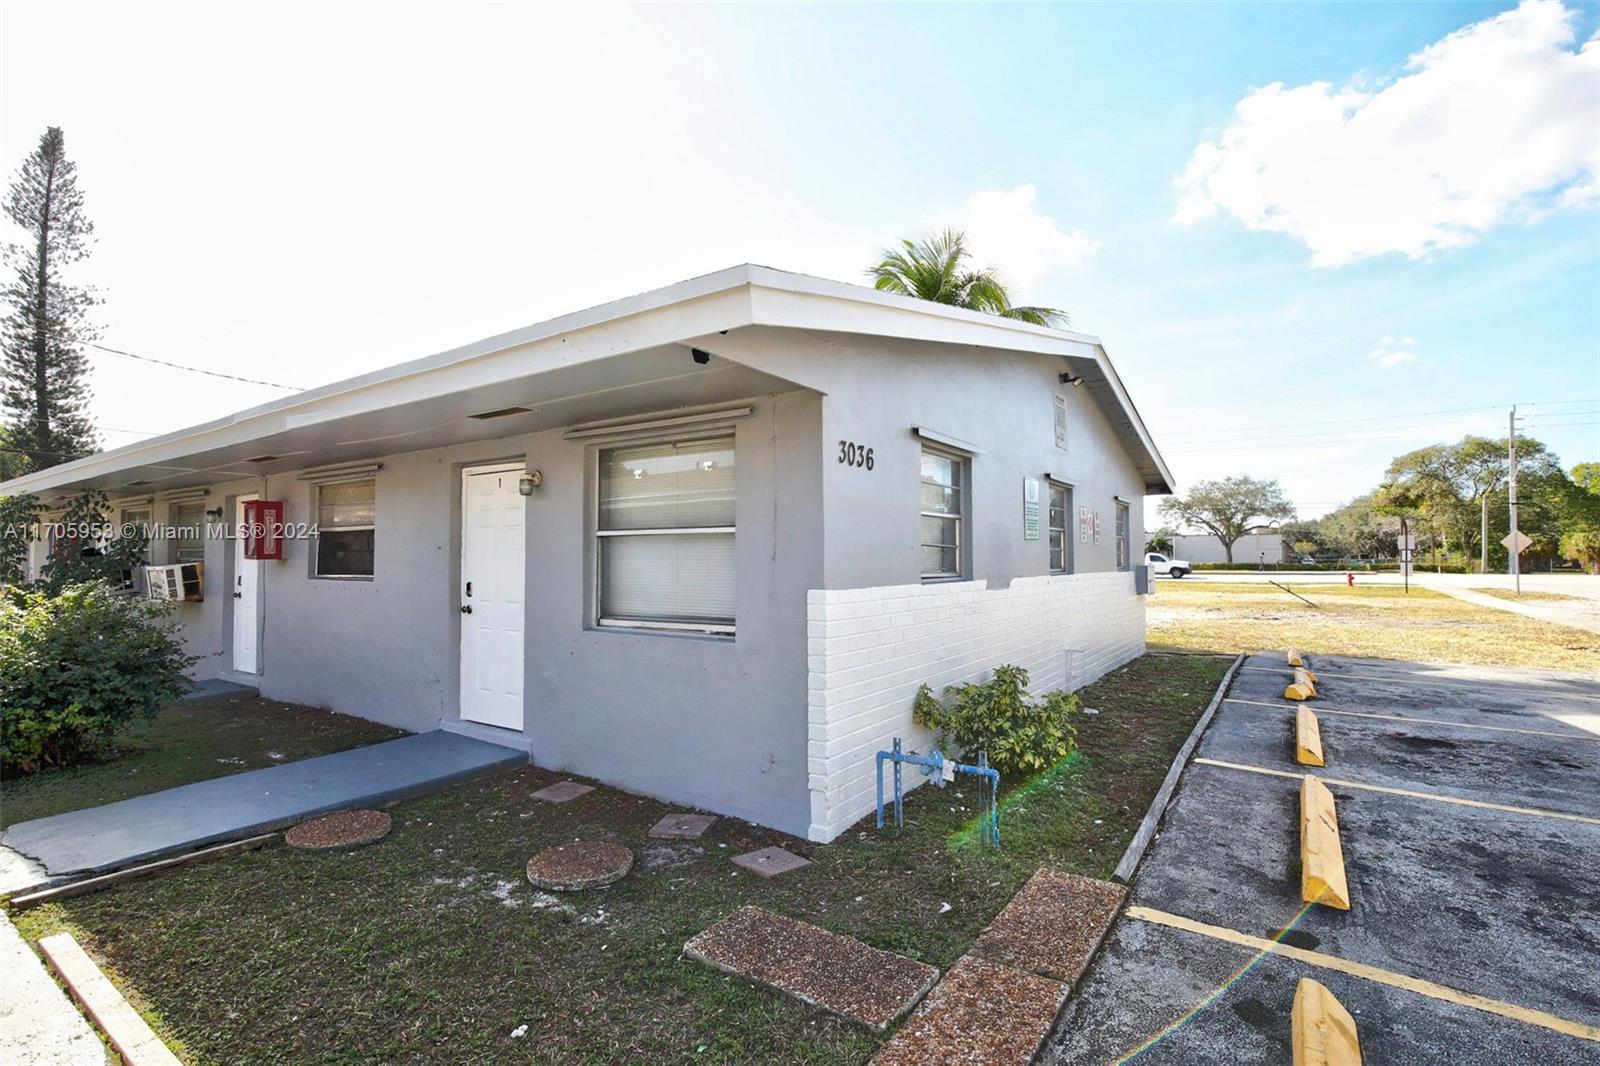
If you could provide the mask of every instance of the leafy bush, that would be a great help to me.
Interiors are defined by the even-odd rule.
[[[1077,696],[1055,691],[1036,702],[1026,693],[1030,675],[1021,666],[1001,665],[987,683],[947,686],[948,702],[935,698],[927,684],[919,688],[912,715],[917,725],[939,731],[939,745],[947,752],[959,752],[970,761],[980,752],[987,752],[990,765],[1004,773],[1032,773],[1045,769],[1075,750],[1075,729],[1069,718],[1079,705]]]
[[[138,717],[149,718],[185,691],[184,671],[197,659],[184,653],[174,625],[167,621],[169,605],[121,595],[99,581],[66,587],[54,597],[37,590],[11,589],[0,602],[0,762],[13,773],[82,761],[100,752],[123,726]]]
[[[0,585],[19,583],[23,577],[29,546],[35,535],[35,527],[39,517],[39,500],[30,493],[0,497]]]
[[[99,490],[87,489],[72,498],[58,523],[62,532],[53,545],[50,559],[43,568],[42,582],[52,593],[83,582],[102,581],[121,588],[125,575],[146,563],[148,534],[140,530],[123,536],[119,526],[112,526],[107,496]]]

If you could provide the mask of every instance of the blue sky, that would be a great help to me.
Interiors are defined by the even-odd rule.
[[[746,259],[853,281],[885,242],[955,221],[1029,300],[1068,308],[1076,328],[1101,335],[1181,483],[1238,472],[1279,478],[1308,517],[1374,485],[1392,454],[1467,432],[1500,433],[1512,402],[1567,463],[1600,457],[1600,219],[1595,200],[1600,105],[1596,9],[1541,5],[1206,5],[605,8],[7,6],[0,24],[0,151],[9,170],[48,122],[65,127],[100,235],[84,277],[103,288],[104,343],[144,354],[305,386],[358,372]],[[282,394],[96,355],[96,416],[117,445]],[[81,77],[41,77],[44,40],[78,51]]]

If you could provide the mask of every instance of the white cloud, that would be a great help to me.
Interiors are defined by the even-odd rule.
[[[1053,218],[1039,213],[1035,206],[1037,189],[1029,183],[1006,190],[982,190],[972,194],[955,224],[967,231],[969,246],[978,265],[995,267],[1003,281],[1016,290],[1024,289],[1056,266],[1077,264],[1098,250],[1101,243],[1080,230],[1063,231]]]
[[[1415,258],[1471,243],[1490,228],[1509,220],[1530,221],[1553,211],[1588,208],[1600,200],[1600,141],[1600,35],[1574,49],[1576,13],[1556,0],[1525,0],[1519,7],[1452,33],[1408,58],[1402,75],[1375,89],[1362,79],[1337,89],[1325,81],[1290,88],[1279,82],[1253,91],[1237,104],[1233,120],[1216,141],[1199,144],[1175,185],[1182,191],[1173,221],[1188,224],[1226,212],[1252,230],[1287,234],[1305,242],[1316,265],[1335,266],[1394,251]]]
[[[1366,357],[1386,369],[1417,361],[1419,356],[1416,350],[1417,340],[1408,336],[1397,339],[1389,334],[1379,338],[1377,345]]]

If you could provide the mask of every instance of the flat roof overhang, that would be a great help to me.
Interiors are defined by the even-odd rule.
[[[0,494],[35,493],[46,499],[93,487],[111,493],[153,493],[486,439],[495,439],[601,418],[717,402],[800,387],[827,392],[827,381],[803,352],[784,365],[747,366],[718,353],[718,337],[753,326],[864,334],[1061,356],[1084,381],[1132,455],[1151,494],[1171,492],[1172,479],[1097,338],[746,264],[259,405],[214,421],[117,448],[0,484]],[[522,406],[529,410],[486,420],[472,416]],[[710,353],[707,364],[696,363],[689,352],[698,345]]]

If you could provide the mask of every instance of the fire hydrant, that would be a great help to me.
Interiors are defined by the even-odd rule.
[[[1347,587],[1353,587],[1355,579],[1353,572],[1347,571],[1346,577],[1347,579]]]

